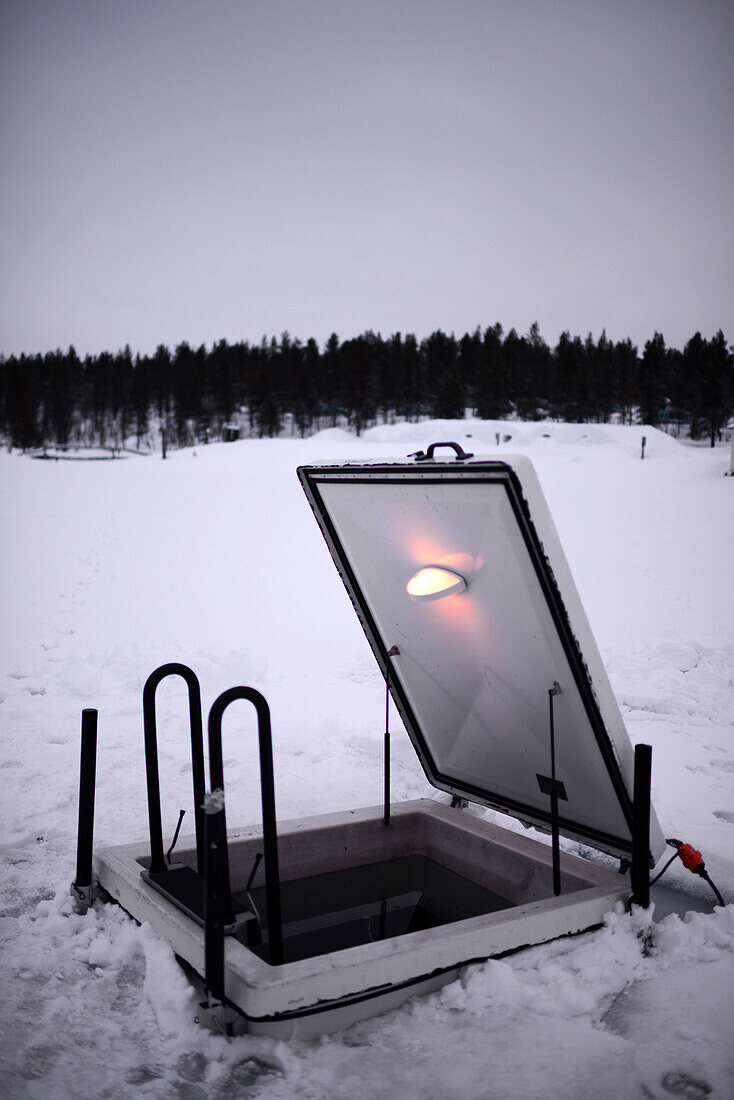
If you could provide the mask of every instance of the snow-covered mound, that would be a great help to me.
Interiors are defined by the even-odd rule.
[[[500,447],[506,451],[511,444],[512,449],[543,448],[543,453],[550,452],[566,447],[612,447],[638,459],[642,453],[641,439],[645,437],[645,458],[677,452],[681,445],[677,439],[651,426],[630,426],[613,424],[563,423],[552,421],[488,421],[466,419],[462,420],[439,420],[429,422],[430,432],[429,440],[453,440],[460,443],[465,451],[491,455]],[[401,422],[374,427],[365,432],[362,438],[371,443],[388,443],[396,447],[405,444],[419,446],[426,438],[426,422],[414,423]]]
[[[614,913],[601,931],[475,967],[441,993],[313,1046],[285,1046],[246,1038],[229,1044],[196,1028],[191,994],[167,948],[113,907],[101,907],[81,918],[71,915],[65,898],[74,872],[80,710],[95,705],[100,711],[96,837],[98,844],[146,835],[140,696],[147,673],[165,660],[185,660],[201,677],[205,708],[226,687],[245,682],[262,689],[273,710],[278,812],[282,818],[380,802],[384,686],[295,476],[296,465],[320,459],[400,456],[445,438],[477,454],[525,453],[534,461],[633,740],[653,743],[653,795],[664,832],[695,844],[727,901],[734,902],[734,479],[724,478],[729,452],[688,448],[650,427],[465,421],[385,425],[356,438],[337,428],[306,440],[240,441],[125,462],[34,462],[18,454],[0,454],[0,543],[3,565],[0,707],[0,891],[3,898],[0,1029],[5,1093],[10,1096],[337,1097],[513,1097],[728,1096],[734,1079],[730,1039],[734,983],[734,907],[655,925],[651,955],[643,955],[635,917]],[[180,809],[191,805],[183,687],[172,681],[158,691],[164,828],[170,837]],[[229,823],[257,821],[260,810],[255,746],[245,707],[224,724]],[[395,730],[392,790],[396,799],[432,795],[406,735]],[[673,865],[669,878],[707,900],[706,884]]]

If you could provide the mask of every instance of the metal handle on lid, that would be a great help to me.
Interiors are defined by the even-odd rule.
[[[468,459],[474,457],[472,453],[466,453],[458,443],[451,441],[439,441],[429,445],[426,452],[420,451],[414,453],[408,457],[415,457],[417,461],[427,461],[433,459],[435,450],[440,447],[450,447],[455,451],[457,460]]]

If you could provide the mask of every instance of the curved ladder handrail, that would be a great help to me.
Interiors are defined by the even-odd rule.
[[[171,675],[180,675],[188,686],[195,826],[198,874],[204,875],[204,837],[203,804],[205,793],[202,710],[200,685],[196,675],[188,666],[174,662],[162,665],[148,677],[143,690],[143,717],[151,856],[150,873],[160,873],[166,870],[162,833],[155,697],[157,687],[163,679]]]
[[[266,700],[257,690],[246,687],[234,687],[222,693],[212,705],[208,719],[208,731],[210,782],[212,791],[220,789],[224,792],[222,746],[222,718],[225,710],[233,701],[242,699],[252,703],[257,711],[259,747],[265,882],[268,915],[269,959],[271,965],[280,965],[283,960],[282,927],[280,885],[275,804],[271,724],[269,707]],[[227,908],[231,910],[231,901],[228,856],[225,846],[224,865],[224,897]]]

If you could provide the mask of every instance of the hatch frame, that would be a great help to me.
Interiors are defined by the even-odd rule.
[[[353,606],[383,675],[389,680],[387,686],[429,782],[438,790],[490,807],[548,833],[551,829],[551,812],[442,773],[437,766],[401,680],[399,663],[392,663],[388,653],[390,647],[383,638],[318,486],[325,483],[396,483],[422,485],[452,482],[498,484],[504,488],[562,647],[613,790],[630,833],[622,837],[569,819],[559,813],[559,830],[566,836],[629,862],[633,847],[633,797],[623,774],[614,741],[610,733],[554,570],[532,517],[522,480],[512,461],[471,457],[414,461],[412,455],[407,459],[309,464],[298,468],[297,474]],[[654,866],[663,837],[653,811],[651,817],[650,866]],[[534,469],[525,457],[514,463]],[[573,583],[569,569],[565,587]],[[562,553],[559,541],[554,551]]]

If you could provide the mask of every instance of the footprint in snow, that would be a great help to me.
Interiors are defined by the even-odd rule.
[[[163,1072],[162,1068],[154,1065],[143,1064],[129,1070],[125,1076],[125,1082],[137,1086],[146,1084],[163,1076]]]
[[[730,824],[734,824],[734,812],[722,810],[713,811],[713,816],[720,820]]]
[[[20,1068],[20,1078],[27,1080],[37,1080],[48,1074],[58,1060],[61,1054],[60,1046],[54,1046],[48,1043],[40,1043],[28,1048],[25,1052],[23,1062]]]
[[[712,1090],[706,1081],[695,1078],[682,1070],[666,1073],[660,1082],[665,1092],[673,1096],[683,1097],[689,1100],[697,1100],[711,1095]]]

